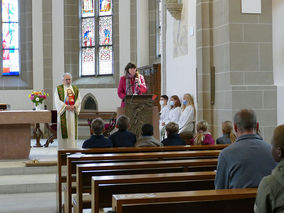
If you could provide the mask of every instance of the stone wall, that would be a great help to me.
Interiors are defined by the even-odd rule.
[[[197,43],[198,85],[199,113],[199,119],[204,119],[209,121],[212,133],[216,137],[221,135],[221,122],[225,120],[232,120],[235,112],[243,108],[250,108],[256,111],[262,134],[267,141],[270,141],[273,129],[277,123],[276,102],[277,93],[273,81],[272,50],[272,16],[271,1],[267,0],[262,0],[262,14],[241,14],[241,0],[214,0],[204,1],[200,0],[197,5],[197,28],[198,26]],[[210,72],[215,67],[215,103],[211,105],[210,96],[213,90],[210,90]]]

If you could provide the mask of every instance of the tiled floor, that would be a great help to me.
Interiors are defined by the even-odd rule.
[[[37,171],[33,170],[35,168],[29,168],[25,167],[25,162],[30,160],[49,161],[57,161],[57,141],[56,141],[47,148],[44,147],[40,148],[31,148],[30,159],[16,160],[0,160],[0,188],[4,189],[4,191],[0,191],[0,213],[52,213],[56,212],[56,198],[55,187],[53,188],[54,192],[40,192],[37,188],[39,184],[44,183],[43,190],[48,190],[49,184],[55,185],[55,172],[54,168],[48,169],[47,167],[46,175],[44,171],[41,175],[41,171]],[[29,191],[35,189],[33,193],[14,193],[12,189],[13,188],[20,192],[24,190]],[[81,147],[83,142],[81,139],[78,143],[78,147]],[[32,147],[35,143],[35,139],[31,141]],[[45,144],[45,140],[41,140],[41,144]],[[21,189],[25,187],[22,185],[26,185],[26,189]],[[29,174],[29,172],[33,173],[37,174]],[[12,193],[14,194],[6,194],[8,193]],[[7,189],[5,191],[5,186]]]

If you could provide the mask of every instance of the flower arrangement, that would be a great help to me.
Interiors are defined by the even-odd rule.
[[[44,101],[49,95],[49,94],[42,91],[32,91],[31,95],[30,93],[29,95],[29,99],[36,105],[34,106],[38,106],[38,105],[43,103],[43,99]]]

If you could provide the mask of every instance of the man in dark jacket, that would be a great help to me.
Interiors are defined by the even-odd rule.
[[[113,147],[112,142],[108,139],[103,136],[104,124],[103,120],[100,118],[98,118],[94,120],[91,125],[92,131],[92,135],[88,140],[84,141],[82,148],[102,148]]]
[[[276,164],[271,153],[271,145],[261,139],[262,138],[256,134],[257,121],[256,116],[253,110],[243,109],[234,115],[234,127],[237,135],[237,139],[235,143],[222,150],[219,156],[217,170],[215,180],[215,188],[218,189],[246,188],[257,187],[263,177],[269,175]]]
[[[165,146],[171,146],[186,145],[184,140],[183,142],[178,133],[179,131],[179,125],[173,122],[169,122],[166,126],[167,138],[162,141],[161,143]]]
[[[128,129],[130,126],[128,117],[124,115],[121,115],[117,120],[116,128],[118,128],[118,131],[112,134],[109,138],[112,142],[114,147],[134,147],[136,142],[136,135],[128,130]]]

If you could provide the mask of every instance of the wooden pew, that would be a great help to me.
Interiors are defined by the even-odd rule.
[[[68,168],[68,180],[72,180],[72,175],[76,172],[74,171],[76,164],[73,162],[77,161],[105,160],[120,160],[131,159],[135,160],[146,159],[150,160],[150,159],[154,160],[171,159],[183,159],[209,157],[218,157],[220,150],[207,150],[203,151],[192,151],[170,152],[162,152],[140,153],[134,153],[112,154],[105,154],[101,155],[95,154],[90,155],[76,154],[68,156],[67,162]],[[79,209],[81,209],[82,197],[82,193],[81,189],[86,188],[86,184],[83,186],[84,181],[80,179],[88,178],[91,180],[90,176],[86,177],[83,177],[83,173],[80,173],[77,179],[77,192]],[[72,182],[68,181],[67,186],[67,191],[66,195],[68,198],[66,199],[67,203],[72,201],[68,201],[69,197],[71,200],[71,192],[73,192],[72,186]],[[91,188],[91,181],[89,182],[89,188]]]
[[[123,193],[136,193],[141,192],[145,193],[154,192],[179,191],[190,190],[214,189],[215,172],[211,171],[207,171],[205,172],[192,172],[170,173],[149,174],[129,175],[104,176],[98,177],[92,177],[92,196],[91,194],[93,212],[98,213],[100,208],[106,207],[110,207],[112,199],[112,194]],[[78,199],[79,197],[78,193],[77,193],[75,209],[75,212],[82,212],[83,201]],[[84,200],[84,206],[91,207],[88,199],[86,203]]]
[[[72,193],[76,190],[73,190],[72,185],[73,180],[72,175],[76,174],[76,165],[79,163],[85,163],[85,160],[89,162],[94,161],[100,162],[104,160],[114,161],[114,162],[126,160],[133,160],[137,161],[142,160],[152,160],[175,159],[185,159],[207,157],[218,157],[220,150],[205,150],[203,151],[191,151],[169,152],[162,152],[140,153],[123,153],[117,154],[119,153],[113,154],[91,154],[87,155],[81,154],[76,154],[68,156],[67,163],[68,172],[67,176],[67,185],[65,193],[65,203],[69,203],[68,206],[71,206],[71,199]],[[77,179],[78,183],[78,188],[80,189],[84,187],[80,185],[82,183],[81,179],[81,173]],[[78,194],[79,200],[80,202],[82,198],[82,194]],[[89,177],[90,181],[89,182],[89,188],[91,185],[91,177]]]
[[[57,161],[57,191],[56,195],[57,197],[56,201],[57,203],[57,211],[60,213],[62,212],[62,183],[66,182],[67,177],[62,174],[63,168],[63,167],[67,165],[67,158],[70,154],[79,153],[86,153],[84,154],[91,153],[131,153],[142,152],[173,151],[179,151],[202,150],[221,150],[229,145],[226,144],[224,145],[202,145],[188,146],[190,145],[184,146],[178,146],[156,147],[133,147],[111,148],[105,148],[83,149],[66,149],[58,150]]]
[[[125,194],[113,195],[112,207],[114,213],[125,213],[132,212],[139,213],[146,212],[148,213],[165,212],[169,213],[174,212],[189,212],[189,208],[191,213],[201,212],[220,213],[238,213],[240,212],[245,213],[254,212],[253,208],[257,190],[257,188],[244,188],[242,189],[233,189],[211,190],[191,191],[177,192],[173,192],[134,194]]]
[[[76,174],[76,181],[80,186],[82,179],[82,171],[110,170],[121,169],[141,169],[148,168],[156,169],[158,172],[160,168],[171,168],[169,169],[178,168],[182,168],[184,172],[188,172],[190,167],[207,167],[216,169],[218,159],[187,159],[185,160],[174,160],[152,161],[130,162],[105,163],[97,163],[81,164],[77,165]],[[67,196],[65,208],[65,212],[71,213],[72,207],[71,197],[72,195],[72,179],[68,174],[67,181]],[[79,187],[77,190],[79,195],[82,194],[82,188]]]

